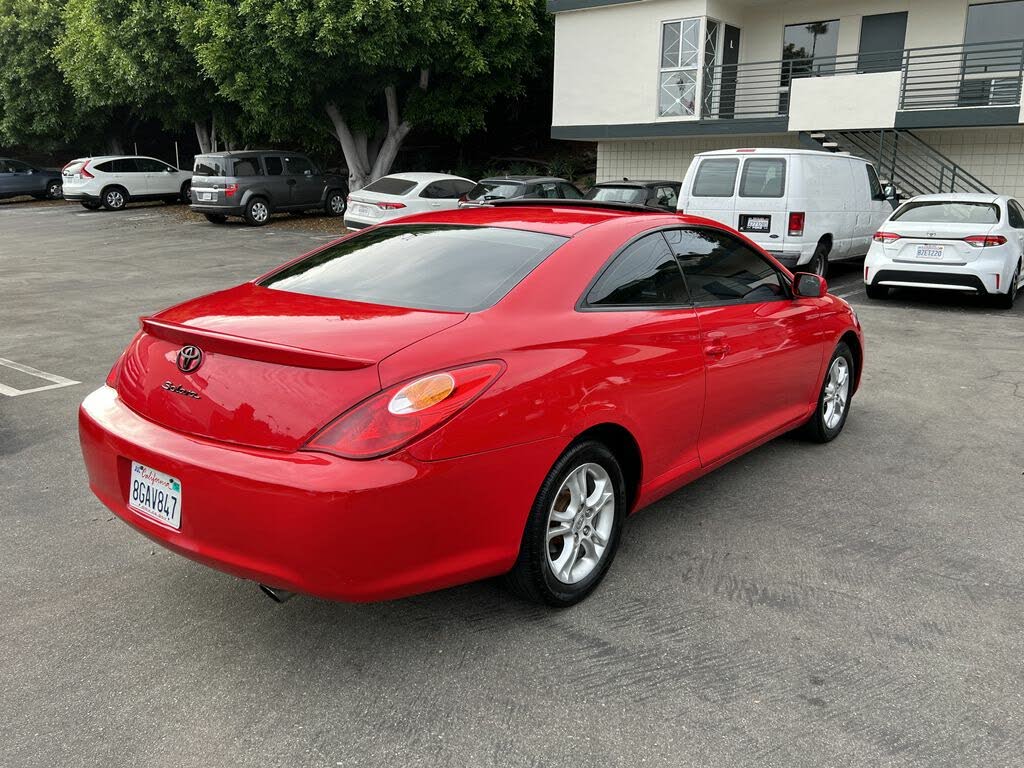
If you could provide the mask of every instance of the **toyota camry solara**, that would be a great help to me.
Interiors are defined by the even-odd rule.
[[[514,592],[554,605],[574,604],[595,588],[613,561],[626,516],[777,435],[798,428],[813,441],[828,442],[842,431],[863,369],[862,336],[856,315],[814,275],[792,275],[742,236],[709,220],[623,207],[534,201],[419,215],[350,235],[248,283],[192,300],[148,317],[101,387],[80,408],[80,437],[91,488],[103,503],[135,528],[175,552],[264,586],[273,596],[299,592],[352,602],[394,598],[502,574]]]

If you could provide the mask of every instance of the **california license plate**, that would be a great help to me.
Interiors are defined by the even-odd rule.
[[[744,217],[740,229],[744,231],[757,232],[766,232],[770,230],[770,216],[753,216],[749,215]]]
[[[181,501],[182,491],[180,481],[169,475],[133,461],[129,484],[128,507],[175,529],[180,529],[181,521]]]
[[[371,216],[372,212],[369,206],[364,205],[360,204],[353,205],[353,213],[364,216]]]
[[[212,201],[214,196],[212,192],[199,192],[199,199],[202,201]]]
[[[916,248],[916,258],[924,260],[943,260],[944,246],[940,245],[918,245]]]

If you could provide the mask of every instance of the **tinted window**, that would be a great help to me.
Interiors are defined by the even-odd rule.
[[[677,206],[678,200],[678,187],[674,186],[661,186],[656,188],[655,195],[654,204],[674,210]]]
[[[8,173],[12,172],[11,168],[7,160],[0,159],[0,173]]]
[[[723,233],[712,230],[685,229],[666,232],[666,237],[683,270],[690,293],[695,303],[716,303],[738,301],[765,301],[787,296],[781,278],[769,262],[742,243]]]
[[[136,163],[137,169],[141,172],[150,172],[154,173],[163,172],[167,170],[169,166],[166,164],[157,160],[149,158],[137,158]]]
[[[364,188],[365,191],[383,194],[401,196],[406,194],[416,186],[417,182],[394,176],[386,176],[372,183]]]
[[[1019,228],[1024,228],[1024,210],[1016,200],[1008,200],[1008,221],[1011,227],[1021,229]]]
[[[453,197],[457,197],[447,182],[440,181],[434,182],[426,186],[421,192],[418,197],[430,199],[448,199]]]
[[[571,184],[567,183],[562,183],[558,185],[561,192],[561,196],[566,199],[584,199],[582,193],[575,187]]]
[[[558,187],[558,184],[549,182],[538,184],[532,196],[544,199],[557,199],[561,197]]]
[[[662,234],[658,232],[645,236],[628,246],[601,276],[588,295],[588,304],[603,306],[658,306],[686,304],[689,299],[680,269]]]
[[[865,164],[864,169],[865,167],[867,173],[870,191],[872,198],[878,200],[886,199],[875,170],[872,165]]]
[[[967,72],[976,73],[1020,70],[1021,62],[1020,43],[997,42],[1002,41],[1018,41],[1024,37],[1024,0],[1012,0],[1008,2],[993,2],[969,5],[965,33],[965,43],[969,45],[966,58]]]
[[[787,62],[784,72],[784,83],[788,73],[797,76],[813,73],[817,74],[835,72],[835,58],[838,46],[839,20],[825,20],[787,25],[784,29],[783,59]]]
[[[194,158],[193,174],[199,176],[228,176],[228,160],[222,156],[208,155],[199,155]]]
[[[104,172],[114,172],[114,161],[107,161],[93,166],[96,170]]]
[[[283,174],[283,165],[282,158],[277,156],[266,156],[264,159],[267,175],[274,176]]]
[[[586,198],[591,200],[611,202],[619,202],[635,204],[644,204],[648,192],[644,189],[635,187],[619,186],[599,186],[591,189],[587,194]]]
[[[263,281],[264,286],[306,294],[403,307],[449,311],[478,311],[492,306],[567,239],[542,233],[487,227],[464,227],[452,225],[393,225],[366,232],[332,246],[288,267]]]
[[[246,177],[259,176],[263,175],[262,170],[259,165],[257,157],[247,157],[245,158],[238,158],[234,160],[233,165],[232,175],[236,177]]]
[[[459,196],[467,195],[475,186],[473,182],[466,180],[454,180],[448,183],[450,183],[456,195]]]
[[[739,159],[715,159],[702,161],[697,170],[691,195],[698,197],[730,197],[734,194],[736,177],[739,164]]]
[[[782,158],[764,159],[750,158],[744,164],[740,187],[740,197],[751,197],[778,198],[784,195],[786,162]]]
[[[133,173],[140,172],[137,160],[134,158],[124,158],[113,160],[110,164],[113,172],[118,173]]]
[[[999,222],[999,210],[997,205],[986,203],[954,201],[923,201],[908,203],[894,213],[890,220],[909,222],[965,224],[994,224]]]
[[[32,167],[25,163],[15,160],[9,160],[7,163],[9,172],[24,173],[32,170]]]
[[[513,182],[487,181],[481,181],[472,188],[468,195],[468,199],[473,200],[482,200],[512,198],[523,194],[523,185]]]
[[[314,170],[312,164],[307,158],[299,156],[300,157],[291,157],[285,158],[286,167],[288,175],[299,175],[312,174]]]

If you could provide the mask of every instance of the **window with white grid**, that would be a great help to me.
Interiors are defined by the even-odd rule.
[[[697,96],[697,83],[700,54],[701,18],[691,18],[662,24],[661,56],[659,78],[659,116],[691,116],[695,114],[695,104]]]

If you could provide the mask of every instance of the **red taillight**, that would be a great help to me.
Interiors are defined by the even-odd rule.
[[[82,177],[87,179],[91,179],[95,178],[93,174],[88,171],[88,161],[82,167],[80,173]]]
[[[802,236],[804,231],[805,216],[805,212],[790,212],[788,220],[788,234],[791,236]]]
[[[237,193],[239,186],[236,182],[232,184],[226,185],[224,189],[225,197],[231,198]]]
[[[396,202],[377,202],[376,204],[380,209],[385,210],[395,210],[405,208],[406,206],[405,204]]]
[[[902,237],[897,234],[889,232],[879,231],[874,234],[872,239],[876,242],[887,244],[894,242]]]
[[[302,450],[325,452],[351,459],[370,459],[394,452],[448,421],[482,394],[505,369],[502,361],[488,361],[426,375],[394,386],[357,405],[330,423],[310,440]]]
[[[973,247],[979,248],[1004,245],[1007,241],[1006,237],[999,235],[976,235],[963,238],[964,241]]]

